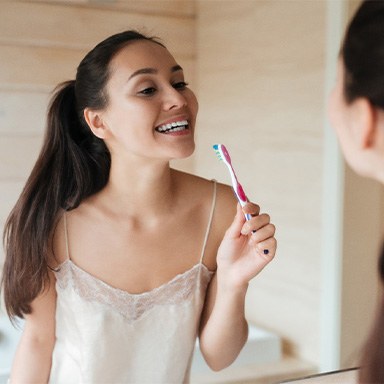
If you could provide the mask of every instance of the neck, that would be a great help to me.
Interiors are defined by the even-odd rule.
[[[117,211],[126,213],[133,216],[144,216],[151,217],[160,215],[166,212],[168,213],[174,205],[175,195],[174,171],[170,169],[169,163],[157,163],[147,164],[139,166],[123,167],[112,164],[108,183],[104,190],[105,195],[114,202],[114,206]]]

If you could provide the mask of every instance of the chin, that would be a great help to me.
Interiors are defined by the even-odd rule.
[[[193,145],[185,146],[185,148],[179,148],[179,151],[176,152],[178,152],[173,158],[174,160],[187,158],[191,156],[194,152],[195,148],[195,143],[191,144]]]

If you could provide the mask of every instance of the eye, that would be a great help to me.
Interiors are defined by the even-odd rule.
[[[173,84],[173,87],[178,90],[184,90],[188,85],[189,84],[183,81],[179,82],[177,82]]]
[[[157,90],[155,90],[157,89],[153,87],[150,87],[146,88],[138,92],[140,95],[149,96],[153,95]]]

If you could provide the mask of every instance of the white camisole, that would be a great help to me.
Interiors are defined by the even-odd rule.
[[[207,287],[213,274],[202,262],[215,207],[216,193],[216,182],[213,182],[213,201],[199,263],[190,269],[157,288],[141,294],[132,294],[108,285],[77,266],[70,260],[65,216],[65,232],[67,248],[67,259],[55,270],[57,295],[56,316],[56,341],[52,358],[52,364],[49,383],[73,384],[88,383],[93,384],[148,383],[152,384],[161,383],[173,384],[188,383],[192,357]]]

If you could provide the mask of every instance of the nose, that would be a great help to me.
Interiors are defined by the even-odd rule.
[[[187,101],[183,94],[178,90],[171,86],[170,85],[165,92],[163,106],[164,110],[179,109],[187,105]]]

